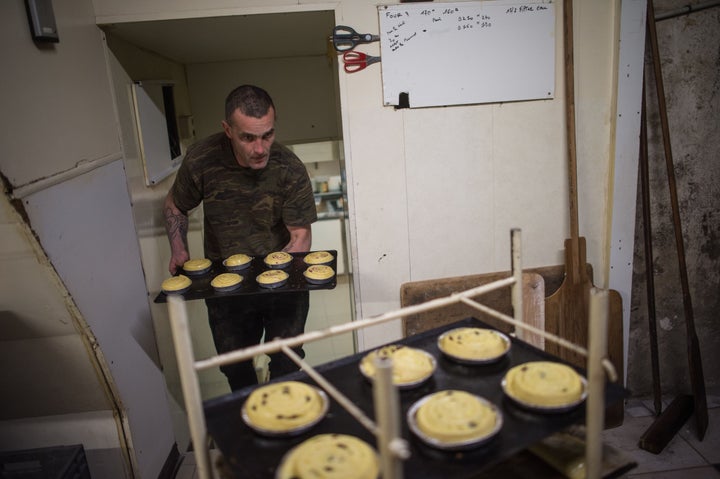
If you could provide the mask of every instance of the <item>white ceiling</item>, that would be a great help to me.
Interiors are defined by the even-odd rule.
[[[188,64],[249,59],[323,55],[327,53],[328,43],[334,24],[334,11],[312,11],[306,12],[246,15],[108,24],[100,26],[104,31],[146,50],[151,51],[182,64]]]

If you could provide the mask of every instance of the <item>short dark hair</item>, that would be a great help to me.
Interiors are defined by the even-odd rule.
[[[226,121],[230,121],[233,113],[238,109],[245,115],[256,118],[260,118],[268,114],[270,108],[275,109],[272,99],[268,93],[262,88],[252,85],[241,85],[230,92],[227,97],[225,103],[225,117]]]

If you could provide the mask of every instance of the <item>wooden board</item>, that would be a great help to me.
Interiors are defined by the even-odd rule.
[[[592,268],[577,269],[575,263],[586,264],[585,239],[579,236],[575,245],[572,238],[565,241],[566,266],[567,272],[559,288],[545,299],[545,330],[583,347],[588,346],[588,313],[589,291],[593,287]],[[623,344],[622,321],[622,299],[618,291],[608,290],[608,358],[616,369],[619,384],[623,384]],[[579,367],[586,368],[586,358],[576,353],[560,347],[553,343],[547,343],[545,350]],[[624,403],[620,402],[606,410],[605,426],[609,428],[616,427],[622,424],[624,417]]]
[[[424,302],[509,277],[512,272],[507,271],[427,280],[405,283],[401,287],[401,306],[407,306]],[[533,317],[532,323],[544,329],[544,313],[541,309],[546,295],[558,289],[564,278],[564,265],[525,269],[523,275],[523,289],[524,317]],[[427,312],[408,316],[403,319],[403,333],[407,336],[473,316],[507,333],[512,332],[514,328],[497,319],[488,316],[464,304],[457,304]],[[482,296],[481,302],[507,315],[513,315],[509,287]],[[531,343],[537,345],[540,339],[533,339]]]

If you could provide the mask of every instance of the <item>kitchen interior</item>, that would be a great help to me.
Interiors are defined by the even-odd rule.
[[[133,86],[137,81],[149,83],[159,81],[174,84],[183,146],[217,128],[218,111],[207,111],[218,108],[226,91],[234,85],[237,72],[234,70],[227,83],[219,85],[203,75],[196,68],[184,69],[184,61],[169,60],[165,54],[158,56],[153,51],[156,47],[141,46],[146,42],[169,40],[173,38],[161,32],[163,22],[127,22],[129,27],[136,23],[140,32],[151,23],[154,28],[143,31],[151,39],[137,40],[136,46],[120,38],[113,44],[113,28],[111,24],[102,24],[101,27],[108,37],[109,51],[111,52],[109,62],[114,85],[114,101],[120,121],[123,149],[122,168],[117,168],[120,156],[105,157],[96,153],[102,149],[94,150],[85,156],[85,152],[73,152],[69,155],[82,169],[86,159],[101,156],[99,171],[104,171],[107,167],[115,175],[127,175],[128,200],[125,200],[123,191],[126,183],[110,183],[116,187],[112,192],[113,198],[123,199],[132,205],[132,222],[118,225],[123,227],[110,231],[117,236],[127,232],[123,230],[137,230],[138,238],[127,238],[129,243],[138,240],[139,251],[129,250],[131,255],[138,254],[142,261],[141,277],[145,283],[140,294],[143,298],[146,292],[152,297],[156,293],[159,282],[166,275],[167,254],[162,222],[157,205],[167,187],[172,175],[154,180],[148,176],[148,165],[144,165],[141,153],[141,140],[135,135],[134,103],[132,94]],[[2,444],[2,450],[37,445],[28,439],[28,443],[17,440],[17,437],[42,437],[41,430],[54,430],[55,425],[43,423],[39,426],[31,421],[18,421],[17,418],[28,416],[26,412],[32,410],[35,416],[66,415],[70,417],[68,423],[62,422],[62,427],[69,431],[76,431],[77,424],[88,424],[91,430],[97,431],[97,423],[110,425],[102,429],[103,434],[94,434],[102,439],[86,444],[95,461],[107,452],[119,448],[117,440],[109,437],[116,433],[112,412],[121,417],[119,429],[129,434],[128,431],[142,431],[141,420],[124,417],[122,411],[118,414],[103,393],[98,393],[91,380],[77,382],[68,377],[69,368],[48,370],[46,367],[37,367],[30,359],[21,362],[16,357],[42,357],[51,359],[50,363],[63,364],[68,351],[93,350],[93,345],[82,344],[76,337],[65,333],[61,338],[33,338],[32,328],[4,329],[4,343],[3,360],[9,364],[24,364],[28,368],[25,374],[29,379],[38,375],[47,377],[47,390],[29,380],[21,381],[22,387],[29,391],[39,391],[38,394],[31,394],[31,401],[17,395],[16,390],[6,394],[10,406],[4,408],[6,421],[2,424],[11,437],[13,431],[19,431],[14,442]],[[283,138],[308,164],[308,171],[314,179],[319,216],[324,218],[315,225],[329,230],[320,232],[315,239],[318,248],[336,249],[344,255],[345,273],[340,276],[347,279],[347,285],[340,286],[333,292],[318,292],[312,297],[321,299],[313,302],[314,305],[325,305],[320,310],[311,312],[311,318],[324,318],[310,327],[321,326],[333,321],[346,321],[353,316],[356,310],[353,304],[357,292],[353,291],[353,284],[359,284],[352,281],[353,248],[357,248],[357,244],[353,247],[348,239],[347,216],[350,211],[347,194],[344,155],[350,149],[343,143],[337,79],[337,63],[328,64],[327,52],[316,51],[309,63],[327,65],[329,72],[320,89],[324,96],[332,98],[335,105],[324,105],[325,119],[335,117],[335,121],[320,122],[294,121],[289,117],[291,109],[283,111],[279,125],[285,132]],[[43,182],[44,174],[55,172],[35,171],[32,173],[37,176],[28,176],[21,170],[18,173],[16,166],[3,163],[3,175],[8,175],[14,201],[23,202],[33,225],[34,234],[43,241],[42,245],[35,245],[32,239],[23,238],[10,243],[12,246],[3,257],[12,268],[19,257],[23,260],[23,265],[30,263],[34,267],[46,268],[48,263],[55,268],[43,269],[43,274],[33,275],[29,273],[36,270],[29,268],[18,269],[20,272],[13,275],[14,282],[6,281],[5,290],[8,298],[25,294],[20,286],[42,277],[42,290],[63,289],[62,283],[70,284],[71,296],[80,304],[86,316],[99,316],[119,310],[128,305],[107,303],[101,311],[86,307],[82,291],[73,288],[78,282],[92,292],[92,281],[84,282],[84,279],[67,272],[69,257],[78,263],[107,261],[102,254],[93,255],[94,251],[87,249],[81,253],[73,250],[72,241],[86,248],[93,245],[86,238],[93,238],[98,242],[112,238],[113,236],[104,237],[98,231],[83,229],[81,225],[72,225],[77,231],[74,232],[52,223],[52,218],[65,216],[68,209],[85,218],[91,218],[101,224],[101,215],[94,211],[87,201],[78,201],[63,191],[56,196],[54,191],[63,185]],[[188,436],[182,430],[183,414],[182,397],[174,368],[170,340],[162,341],[161,338],[170,338],[162,307],[154,304],[149,305],[152,311],[152,331],[145,331],[136,327],[131,328],[134,341],[128,345],[118,334],[114,339],[118,343],[117,351],[107,341],[102,344],[109,361],[118,363],[122,357],[147,356],[151,365],[162,364],[162,377],[159,381],[167,385],[170,392],[168,400],[171,402],[172,437],[163,436],[161,441],[156,441],[165,445],[166,440],[177,441],[182,450]],[[706,463],[717,463],[717,439],[714,436],[717,427],[717,402],[710,396],[711,428],[704,442],[696,442],[695,433],[690,422],[682,430],[665,455],[651,457],[645,454],[638,477],[673,477],[671,472],[664,476],[662,471],[675,470],[675,474],[701,474],[701,477],[713,477],[714,472]],[[671,338],[682,334],[682,324],[677,318],[681,313],[662,319],[661,335],[664,337],[661,347],[667,352],[667,362],[672,364],[663,364],[665,385],[669,383],[668,391],[683,390],[683,372],[685,366],[685,352]],[[605,432],[612,442],[642,455],[643,453],[637,450],[636,440],[653,420],[652,409],[648,401],[633,400],[628,403],[630,414],[626,416],[627,427]],[[631,330],[630,345],[635,355],[635,364],[645,361],[646,318],[639,312],[645,306],[642,287],[645,278],[637,266],[633,283],[633,302],[625,306],[633,311],[633,329]],[[29,48],[24,47],[26,42],[25,13],[14,9],[14,6],[5,6],[3,18],[12,20],[4,32],[13,40],[5,43],[7,45],[21,45],[18,56],[27,55],[35,65],[47,66],[48,58],[52,58],[47,50],[34,48],[31,43]],[[708,12],[697,16],[681,17],[680,20],[662,23],[661,28],[666,28],[663,40],[668,42],[683,38],[685,30],[697,25],[692,23],[696,21],[703,26],[707,24],[707,20],[692,20],[693,17],[707,19]],[[347,336],[340,342],[317,350],[317,356],[308,356],[314,364],[332,357],[341,357],[357,349],[356,338]],[[198,318],[197,329],[191,334],[196,342],[198,357],[212,352],[209,347],[209,337],[204,324],[202,304],[189,305],[193,317]],[[145,400],[132,403],[132,398],[124,398],[133,414],[143,408],[151,412],[143,418],[153,429],[162,430],[155,422],[162,416],[163,405]],[[209,398],[225,392],[223,376],[209,371],[201,377],[203,392]],[[368,30],[376,28],[374,13],[358,14],[360,11],[374,10],[374,6],[365,5],[363,8],[346,4],[346,13],[355,13],[353,21],[366,25]],[[306,31],[323,32],[324,36],[330,27],[336,22],[332,11],[320,12],[319,25],[313,23],[305,24]],[[191,247],[195,252],[201,252],[201,211],[191,216]],[[648,393],[650,380],[644,367],[630,368],[628,380]],[[131,459],[120,460],[115,457],[111,460],[106,456],[106,464],[112,464],[103,476],[102,473],[97,477],[130,477],[131,472],[118,473],[119,462],[132,463]],[[38,302],[46,309],[37,313],[38,316],[46,315],[52,311],[53,320],[57,312],[66,309],[67,296],[53,299],[50,307],[46,303]],[[211,93],[201,101],[193,104],[189,90],[190,78],[209,88],[204,88]],[[404,116],[411,127],[405,132],[412,136],[412,126],[417,128],[432,117],[424,112],[415,113],[405,112]],[[282,26],[284,32],[293,25],[301,24],[293,15],[271,14],[273,25]],[[83,102],[84,116],[91,118],[92,123],[103,116],[87,104],[103,104],[108,98],[92,96],[93,101]],[[704,237],[711,237],[716,229],[706,214],[705,220],[691,222],[691,230],[702,231]],[[694,190],[688,193],[698,195],[698,186],[703,184],[702,173],[685,163],[683,171],[696,180],[689,182]],[[140,384],[140,375],[147,369],[147,364],[135,365],[135,378],[123,384],[124,378],[117,370],[112,370],[113,363],[109,367],[122,387],[134,382]],[[108,194],[107,183],[100,183],[106,178],[95,178],[96,184],[86,191],[99,201]],[[151,467],[142,462],[148,460],[142,457],[142,451],[151,449],[147,443],[141,445],[143,433],[136,434],[141,465],[135,465],[138,470],[145,468],[158,471],[159,467],[155,464]],[[699,315],[704,317],[712,312],[712,306],[705,306],[704,298],[711,296],[704,289],[695,297]],[[12,59],[11,65],[21,66],[9,69],[20,81],[36,86],[21,74],[23,63],[8,50],[7,57]],[[72,78],[72,81],[61,76],[56,80],[65,84],[84,85],[88,89],[83,94],[90,97],[95,91],[90,83],[82,83],[87,80],[82,78]],[[83,371],[85,378],[100,374],[82,360],[73,361],[73,371]],[[69,26],[67,19],[74,18],[70,5],[54,5],[63,22],[60,27]],[[187,454],[180,472],[187,475],[178,477],[194,477],[193,454]],[[3,325],[23,325],[24,317],[3,311]],[[79,179],[67,180],[67,188],[85,191],[88,183],[85,176],[78,176]],[[663,258],[671,258],[657,267],[661,273],[668,270],[674,253],[671,244],[660,254]],[[77,34],[68,28],[60,47],[74,44],[78,51],[85,52],[72,34]],[[352,92],[366,92],[366,77],[357,76],[351,80]],[[274,73],[273,66],[254,58],[247,65],[246,71],[252,71],[255,76],[259,66],[266,67]],[[677,287],[663,285],[662,302],[670,302],[672,297],[677,297]],[[347,98],[355,110],[365,113],[367,98]],[[372,155],[364,152],[362,142],[356,142],[354,159],[362,158],[369,163]],[[43,123],[40,113],[32,108],[27,111],[36,113],[36,117],[23,118],[25,121],[16,121],[17,125]],[[48,391],[56,391],[58,405],[50,405],[40,400]],[[714,263],[701,253],[695,256],[697,267],[703,269]],[[378,310],[389,309],[389,304],[372,296],[375,291],[370,291],[368,303],[377,303]],[[691,243],[691,251],[712,252],[712,244]],[[437,277],[437,270],[424,273],[422,263],[415,264],[415,276],[423,277],[423,273],[430,277]],[[103,67],[85,77],[100,78],[99,72],[105,71],[105,59],[100,59],[95,63]],[[253,23],[261,18],[257,15],[240,15],[234,21],[253,20]],[[42,156],[24,150],[20,157],[26,165],[28,156],[36,159]],[[715,334],[701,335],[704,345],[713,344]],[[55,145],[57,149],[69,150],[75,147],[75,143],[82,143],[82,141],[73,142],[73,146],[66,143]],[[72,70],[65,65],[53,65],[55,74]],[[691,111],[685,119],[686,121],[679,121],[692,128],[695,122]],[[98,134],[113,144],[114,128],[105,136],[104,130]],[[215,70],[217,57],[201,67],[206,70]],[[493,265],[482,265],[479,269],[475,264],[470,268],[472,271],[493,270]],[[668,225],[660,226],[660,238],[669,238]],[[706,271],[704,275],[711,280],[703,282],[712,286],[714,283],[714,271]],[[68,394],[67,390],[85,391],[83,395],[75,394],[70,401],[64,396]],[[68,107],[63,115],[72,123],[73,105]],[[642,242],[639,236],[635,238],[635,253],[639,257],[642,253],[638,245]],[[184,46],[185,53],[202,44],[196,41]],[[441,113],[442,118],[451,118],[454,109],[446,109]],[[713,376],[713,369],[706,363],[705,371],[710,381]],[[662,2],[666,10],[676,6],[678,2]],[[66,238],[58,247],[49,238]],[[369,262],[383,264],[380,253]],[[72,320],[60,316],[58,323],[72,324]],[[692,69],[693,66],[679,61],[678,68]],[[92,415],[71,416],[81,411],[92,411]],[[13,84],[5,92],[30,90],[29,88],[12,89]],[[187,34],[195,21],[183,25]],[[318,93],[309,86],[308,90],[314,99]],[[316,130],[334,124],[330,129],[319,133]],[[694,138],[695,132],[686,132],[685,138]],[[341,292],[340,297],[330,297],[325,294]],[[303,131],[291,131],[301,124],[305,128]],[[454,111],[464,118],[467,112],[460,108],[460,112]],[[297,110],[307,111],[307,105],[299,105]],[[287,60],[292,67],[300,67],[293,60]],[[504,105],[506,111],[513,111],[513,105]],[[389,196],[394,190],[393,188],[384,188]],[[8,376],[16,384],[17,374]],[[372,307],[365,305],[365,312],[372,312]],[[151,338],[153,334],[158,338],[157,346]],[[710,24],[716,26],[716,17],[712,17]],[[254,77],[253,81],[267,80],[263,77]],[[223,51],[219,45],[213,48],[212,51]],[[174,38],[171,43],[180,42],[183,38]],[[257,42],[255,45],[267,45],[269,42]],[[284,24],[283,19],[289,16],[290,22]],[[35,260],[48,254],[49,259]],[[18,158],[18,155],[8,154],[8,158]],[[452,274],[462,274],[463,270],[453,271]],[[143,389],[152,390],[143,382]],[[62,163],[54,167],[63,170]],[[123,316],[111,316],[124,321]],[[374,280],[380,275],[370,274]],[[157,398],[164,394],[164,391],[158,392]],[[92,326],[99,335],[102,331]],[[654,173],[657,174],[660,167],[655,167]],[[532,237],[532,228],[526,228]],[[85,123],[84,125],[89,131],[92,128]],[[119,265],[109,262],[115,269]],[[2,98],[12,104],[12,99]],[[108,284],[115,279],[105,279]],[[421,143],[416,135],[414,138],[418,143]],[[412,187],[413,177],[408,181]],[[50,125],[45,127],[47,131],[51,130]],[[708,94],[707,98],[718,98]],[[32,303],[36,298],[31,298],[28,302]],[[15,124],[8,131],[14,131]],[[34,145],[27,145],[26,148],[33,148]],[[46,220],[45,226],[39,220]],[[215,30],[215,35],[223,30]],[[92,44],[92,39],[84,45]],[[684,103],[678,100],[675,105]],[[390,294],[397,295],[394,289]],[[92,7],[88,16],[92,16]],[[531,251],[529,257],[534,260]],[[309,15],[308,20],[316,15]],[[42,92],[40,87],[35,92]],[[23,112],[23,107],[16,110]],[[105,116],[114,117],[112,113]],[[24,98],[24,95],[18,95],[19,98]],[[466,200],[457,204],[465,204]],[[407,147],[412,151],[412,145]],[[61,379],[67,382],[63,385]],[[106,411],[111,411],[111,414],[106,414]],[[87,9],[87,5],[80,6]],[[41,181],[35,182],[38,177]],[[677,80],[679,86],[682,82]]]

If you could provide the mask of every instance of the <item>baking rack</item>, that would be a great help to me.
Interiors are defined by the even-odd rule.
[[[512,229],[511,234],[511,276],[441,298],[402,308],[370,318],[361,319],[322,330],[305,333],[294,337],[280,339],[199,360],[194,359],[185,301],[179,297],[169,297],[167,302],[171,329],[199,479],[214,479],[209,453],[209,442],[198,377],[199,371],[251,359],[258,355],[281,351],[292,360],[354,418],[375,437],[379,453],[381,477],[385,479],[403,479],[402,461],[409,457],[409,445],[401,436],[398,392],[392,381],[392,362],[385,360],[376,362],[377,373],[373,382],[373,400],[376,413],[376,422],[367,416],[311,366],[293,352],[291,347],[372,326],[460,302],[514,326],[517,331],[531,332],[587,358],[588,395],[586,401],[586,478],[593,479],[601,477],[602,465],[602,434],[604,419],[606,379],[617,381],[616,371],[606,356],[608,300],[607,290],[592,288],[590,292],[589,311],[589,341],[587,349],[523,322],[522,289],[521,234],[520,229]],[[478,302],[472,298],[510,286],[513,316],[509,316]]]

